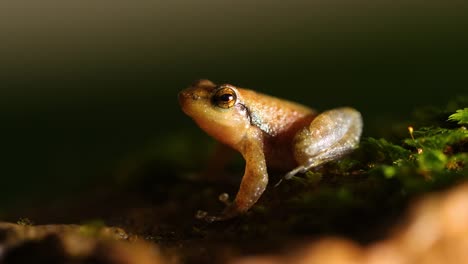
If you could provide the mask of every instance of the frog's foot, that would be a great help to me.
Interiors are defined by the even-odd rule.
[[[319,166],[322,165],[323,162],[317,162],[311,161],[311,162],[305,165],[302,165],[295,168],[284,175],[278,182],[274,187],[278,187],[284,179],[285,180],[289,180],[293,178],[296,174],[303,174],[310,170]]]
[[[306,172],[306,168],[304,166],[300,166],[292,170],[286,174],[285,173],[284,179],[287,180],[291,179],[293,177],[297,174],[300,173],[304,173]]]
[[[207,222],[211,222],[227,220],[236,216],[241,212],[237,212],[237,210],[233,210],[234,208],[233,203],[230,201],[228,193],[221,193],[218,197],[219,201],[226,205],[226,207],[222,214],[216,215],[209,215],[207,211],[198,210],[195,217],[198,219],[203,220]]]
[[[220,221],[224,221],[235,217],[242,213],[241,212],[234,209],[234,207],[230,205],[231,206],[226,207],[226,208],[221,214],[217,215],[212,215],[208,214],[208,212],[200,210],[198,210],[195,217],[198,219],[203,220],[210,223]]]
[[[209,215],[208,212],[202,210],[198,210],[196,213],[195,217],[200,220],[203,220],[210,223],[212,222],[225,220],[223,219],[221,215],[215,216],[217,215]]]
[[[299,166],[285,174],[274,186],[274,187],[278,187],[282,182],[284,180],[289,180],[293,178],[296,174],[301,173],[305,173],[307,171],[306,167],[302,166]]]
[[[218,200],[226,205],[227,208],[229,206],[233,203],[230,201],[229,194],[227,193],[222,193],[218,196]]]
[[[236,216],[234,215],[230,216],[222,214],[216,215],[212,215],[208,214],[208,212],[200,210],[196,212],[196,218],[207,222],[210,223],[227,220],[232,218]]]

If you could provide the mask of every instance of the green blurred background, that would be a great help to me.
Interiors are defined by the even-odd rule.
[[[176,93],[198,78],[207,78],[219,83],[226,82],[301,102],[321,110],[343,105],[351,105],[362,111],[368,125],[365,134],[373,134],[372,124],[408,115],[418,105],[442,105],[458,94],[466,94],[468,81],[468,5],[466,1],[347,1],[343,0],[319,1],[208,1],[115,0],[111,1],[7,1],[0,2],[0,77],[1,163],[0,208],[31,206],[41,197],[57,200],[85,189],[93,182],[111,180],[144,159],[191,159],[183,150],[196,138],[204,138],[203,133],[179,110]]]

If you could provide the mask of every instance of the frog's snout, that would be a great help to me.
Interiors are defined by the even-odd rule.
[[[191,89],[187,89],[180,92],[179,91],[178,98],[179,102],[182,106],[188,103],[191,103],[189,102],[190,100],[194,101],[200,99],[200,96],[195,93],[191,91],[189,90]]]
[[[199,104],[194,103],[200,99],[202,98],[190,88],[179,92],[178,96],[178,100],[180,105],[183,112],[190,116],[192,116],[193,115],[194,107]]]
[[[178,100],[180,105],[183,106],[186,104],[189,97],[189,96],[186,91],[182,91],[178,93]]]

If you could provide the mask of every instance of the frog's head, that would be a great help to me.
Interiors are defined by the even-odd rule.
[[[224,84],[218,86],[208,80],[199,80],[186,89],[179,93],[179,102],[183,111],[188,115],[193,118],[198,125],[206,132],[223,143],[231,146],[235,148],[237,144],[243,137],[250,126],[250,122],[248,110],[242,102],[242,98],[238,88],[228,84]]]

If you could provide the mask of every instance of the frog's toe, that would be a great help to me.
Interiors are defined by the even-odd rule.
[[[304,173],[306,172],[306,168],[304,166],[300,166],[296,168],[285,174],[285,176],[283,177],[285,180],[289,180],[297,174],[300,173]]]
[[[203,220],[209,223],[211,223],[224,220],[221,216],[208,215],[204,217]]]
[[[195,216],[195,218],[209,223],[226,220],[230,218],[232,218],[228,216],[223,214],[217,215],[209,215],[208,212],[202,210],[198,210]]]
[[[231,201],[228,193],[222,193],[218,196],[218,200],[227,206],[230,206],[232,203],[232,201]]]
[[[308,170],[303,166],[299,166],[285,174],[274,186],[274,187],[278,187],[282,182],[284,180],[289,180],[293,178],[296,174],[300,173],[304,173]]]
[[[195,218],[198,219],[202,220],[206,218],[208,216],[208,212],[202,210],[198,210],[195,215]]]

